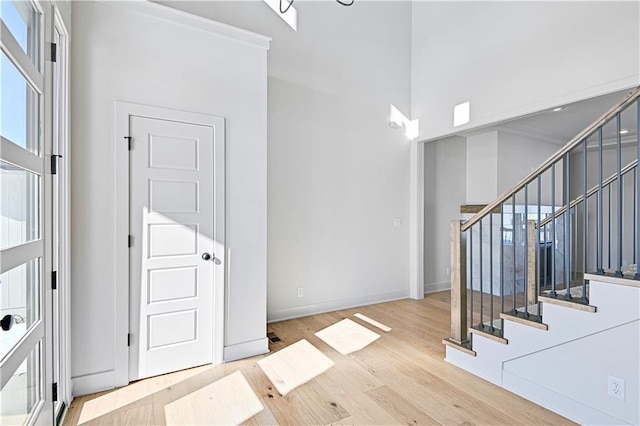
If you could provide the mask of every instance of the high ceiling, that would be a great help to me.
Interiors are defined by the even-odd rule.
[[[527,116],[515,119],[498,125],[492,128],[499,129],[511,129],[520,133],[529,134],[561,144],[566,143],[621,100],[630,90],[625,90],[573,103],[569,105],[564,105],[560,111],[546,110]],[[632,106],[621,115],[621,129],[626,129],[625,138],[635,136],[637,131],[635,122],[636,106]],[[604,139],[614,138],[616,133],[615,121],[604,127]]]

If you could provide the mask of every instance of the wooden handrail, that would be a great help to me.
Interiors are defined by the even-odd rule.
[[[558,217],[567,211],[567,207],[566,205],[555,211],[553,215],[548,216],[537,225],[538,229],[544,226],[554,219],[554,217]],[[630,171],[637,167],[638,161],[637,159],[621,169],[621,175],[624,175]],[[617,180],[617,172],[603,180],[602,185],[603,188],[608,185]],[[584,193],[570,202],[569,208],[572,208],[583,201]],[[588,190],[586,196],[589,197],[596,193],[600,185],[597,185],[592,188]]]
[[[528,184],[532,182],[536,177],[544,172],[565,155],[578,145],[600,127],[604,125],[622,111],[632,104],[640,95],[640,85],[630,92],[616,105],[610,109],[590,125],[583,130],[547,160],[509,189],[502,194],[467,221],[461,227],[461,232],[466,231],[492,211],[514,195]]]

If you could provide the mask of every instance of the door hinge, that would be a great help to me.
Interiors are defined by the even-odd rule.
[[[52,289],[52,290],[56,290],[57,288],[57,271],[52,271],[51,275]]]
[[[58,400],[58,385],[57,383],[53,383],[52,386],[52,399],[54,402]]]
[[[128,142],[128,150],[131,150],[132,148],[132,137],[130,136],[125,136],[124,139],[126,139]]]
[[[62,158],[62,156],[60,155],[55,154],[51,154],[51,173],[52,175],[56,175],[57,174],[58,164],[58,158]]]
[[[130,347],[131,345],[131,335],[132,334],[128,333],[127,340],[127,346]]]
[[[50,61],[55,63],[56,61],[57,63],[57,44],[55,43],[51,43],[50,46]]]
[[[132,247],[133,243],[133,237],[132,235],[128,235],[128,246],[129,248]]]

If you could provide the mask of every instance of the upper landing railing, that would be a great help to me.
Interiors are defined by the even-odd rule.
[[[542,314],[538,296],[557,298],[588,305],[588,289],[584,274],[590,272],[640,280],[636,266],[640,252],[640,175],[637,165],[640,154],[640,86],[632,90],[618,103],[576,136],[547,160],[467,221],[453,221],[451,230],[452,318],[451,342],[465,345],[468,341],[468,328],[502,338],[503,321],[506,315],[542,324]]]

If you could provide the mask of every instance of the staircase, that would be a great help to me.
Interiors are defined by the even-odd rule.
[[[451,336],[442,341],[446,346],[446,360],[570,419],[583,424],[640,424],[640,275],[636,267],[640,253],[640,174],[637,167],[640,150],[640,87],[637,87],[536,169],[468,220],[451,222]]]

